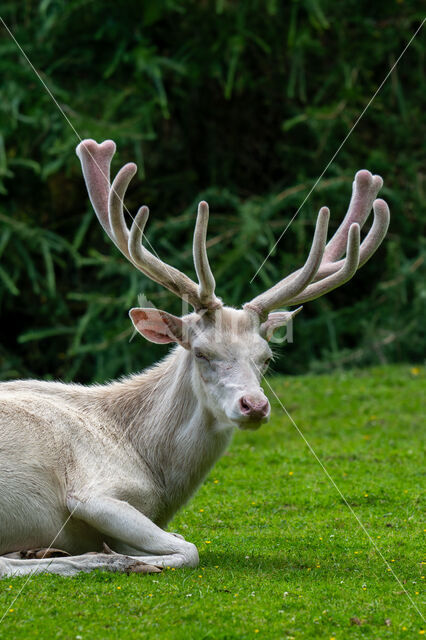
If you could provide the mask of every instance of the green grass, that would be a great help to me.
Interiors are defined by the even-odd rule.
[[[94,573],[71,578],[38,575],[26,584],[26,578],[6,579],[0,583],[0,606],[9,612],[0,627],[1,638],[65,638],[69,639],[144,638],[202,639],[253,638],[377,639],[418,637],[425,624],[404,591],[422,612],[423,579],[421,549],[424,528],[419,519],[423,461],[420,446],[425,378],[424,369],[406,365],[321,376],[271,379],[272,386],[369,533],[370,541],[274,398],[272,423],[253,433],[238,432],[229,453],[220,461],[192,502],[180,513],[170,527],[198,545],[201,566],[194,570],[171,570],[149,576]],[[373,546],[377,546],[400,582],[396,580]],[[11,601],[25,587],[13,606]]]

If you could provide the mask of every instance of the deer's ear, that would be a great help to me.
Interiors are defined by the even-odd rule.
[[[302,306],[297,309],[293,311],[277,312],[269,313],[267,320],[261,324],[260,329],[260,333],[263,338],[268,341],[272,339],[274,331],[279,328],[288,324],[296,314],[300,312],[303,307]]]
[[[132,308],[129,312],[131,319],[136,330],[149,341],[160,344],[175,342],[187,349],[190,349],[188,327],[182,319],[163,311],[151,308]]]

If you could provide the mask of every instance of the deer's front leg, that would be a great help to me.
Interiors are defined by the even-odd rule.
[[[106,496],[97,496],[81,499],[73,495],[68,497],[67,505],[73,517],[81,519],[105,535],[116,539],[138,550],[144,562],[155,565],[175,567],[196,567],[199,561],[197,548],[192,544],[179,537],[166,532],[153,523],[150,519],[126,502]]]

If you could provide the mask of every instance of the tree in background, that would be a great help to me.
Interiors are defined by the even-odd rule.
[[[130,339],[133,332],[126,313],[141,293],[170,312],[179,312],[178,302],[128,265],[102,232],[89,204],[74,149],[80,138],[114,139],[118,142],[117,166],[134,159],[140,166],[126,203],[132,213],[142,203],[152,208],[147,235],[162,257],[191,276],[191,234],[198,200],[207,198],[211,211],[209,250],[220,294],[227,304],[239,305],[304,262],[318,208],[325,204],[331,208],[331,231],[345,214],[355,170],[365,167],[385,178],[384,196],[391,207],[391,228],[384,246],[348,285],[309,305],[296,319],[294,341],[277,365],[281,371],[299,372],[399,360],[418,360],[424,348],[422,307],[425,248],[421,233],[424,216],[424,32],[420,32],[332,163],[253,282],[252,277],[317,180],[423,19],[420,3],[305,0],[282,3],[272,0],[261,2],[145,0],[122,3],[79,0],[30,0],[3,4],[3,18],[50,89],[72,125],[67,122],[3,27],[0,34],[1,112],[0,151],[0,295],[1,313],[0,376],[4,378],[35,376],[84,381],[102,380],[138,369],[158,358],[163,349]]]

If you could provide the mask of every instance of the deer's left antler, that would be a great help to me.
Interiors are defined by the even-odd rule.
[[[246,304],[244,308],[252,310],[263,317],[269,311],[285,306],[296,305],[315,299],[344,284],[353,276],[359,267],[363,266],[377,249],[385,237],[389,224],[390,215],[388,206],[383,199],[375,199],[383,184],[381,177],[372,175],[369,171],[361,170],[355,176],[350,204],[344,220],[334,235],[326,245],[329,211],[326,207],[321,208],[318,216],[311,250],[304,266]],[[364,241],[360,245],[360,231],[370,212],[372,207],[374,211],[374,221]],[[347,251],[344,259],[339,258]]]

